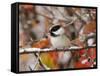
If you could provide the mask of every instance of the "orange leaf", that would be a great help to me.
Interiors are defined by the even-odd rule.
[[[95,32],[96,30],[96,22],[94,21],[91,22],[85,25],[83,32],[84,34],[88,34],[92,32]]]
[[[49,40],[47,39],[43,39],[38,42],[32,45],[33,48],[43,48],[48,47],[49,43]]]

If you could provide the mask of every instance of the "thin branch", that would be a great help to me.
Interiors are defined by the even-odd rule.
[[[87,21],[84,21],[80,14],[72,8],[72,11],[74,11],[74,13],[77,17],[77,19],[78,17],[80,21],[81,20],[84,25],[86,22]]]
[[[60,19],[58,20],[65,23],[68,25],[69,25],[75,22],[77,18],[75,17],[71,18],[73,17],[70,17],[66,18],[71,20],[68,24],[67,21],[68,20],[64,20]],[[55,19],[52,17],[47,16],[44,14],[40,14],[42,13],[37,12],[37,14],[47,18],[51,20]],[[52,22],[51,24],[53,24]],[[63,14],[62,13],[62,15],[63,15]]]
[[[30,71],[34,71],[36,68],[38,63],[39,63],[38,58],[37,57],[36,60],[34,64],[34,67],[32,66],[33,67],[29,66]],[[34,54],[34,56],[35,56],[35,55]]]
[[[71,17],[67,16],[69,15],[64,15],[64,13],[63,13],[57,8],[54,9],[59,12],[66,20],[71,20]]]
[[[29,66],[30,71],[33,71],[31,67]]]
[[[46,9],[52,16],[54,20],[55,16],[53,12],[53,11],[50,10],[45,7],[44,6],[45,11]],[[51,9],[53,9],[52,6]]]
[[[38,63],[44,70],[49,70],[51,68],[49,68],[43,64],[39,55],[39,53],[34,53],[34,55],[37,59],[37,61],[34,67],[28,66],[30,70],[30,71],[34,71]]]
[[[87,37],[86,40],[90,39],[91,38],[96,38],[96,34],[94,34],[92,35]]]
[[[34,53],[34,54],[38,60],[40,65],[44,70],[48,70],[48,68],[43,64],[39,55],[39,53]]]
[[[64,51],[78,51],[84,49],[92,48],[96,48],[96,45],[94,45],[92,46],[81,47],[77,47],[65,48],[57,48],[45,49],[33,48],[21,48],[20,53],[21,54],[36,53],[40,53],[47,52],[52,52],[57,51],[55,52]],[[22,50],[23,50],[23,51],[22,52]]]
[[[70,25],[75,22],[77,18],[74,16],[67,16],[62,13],[58,8],[54,9],[56,10],[67,20],[63,20],[63,22],[64,22],[68,25],[66,26]],[[70,22],[67,21],[70,20]],[[62,21],[62,20],[61,19],[61,21]]]

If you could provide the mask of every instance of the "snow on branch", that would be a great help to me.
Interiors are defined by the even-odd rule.
[[[43,49],[37,48],[20,48],[19,51],[20,54],[31,53],[36,53],[45,52],[49,52],[58,51],[56,52],[61,51],[78,51],[83,49],[94,48],[97,46],[95,45],[91,45],[93,46],[80,47],[72,46],[74,47],[66,48],[47,48]]]

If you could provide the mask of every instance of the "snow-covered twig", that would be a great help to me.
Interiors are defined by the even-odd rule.
[[[58,51],[56,52],[61,51],[76,51],[84,49],[93,48],[97,47],[95,46],[97,45],[91,45],[93,46],[80,47],[72,46],[74,47],[66,48],[47,48],[43,49],[37,48],[20,48],[19,52],[20,54],[27,53],[34,53],[45,52],[49,52]]]

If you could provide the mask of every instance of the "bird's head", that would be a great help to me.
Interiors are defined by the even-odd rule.
[[[65,32],[64,28],[62,26],[58,25],[55,25],[51,27],[49,31],[50,35],[54,37],[56,37],[64,34]]]

